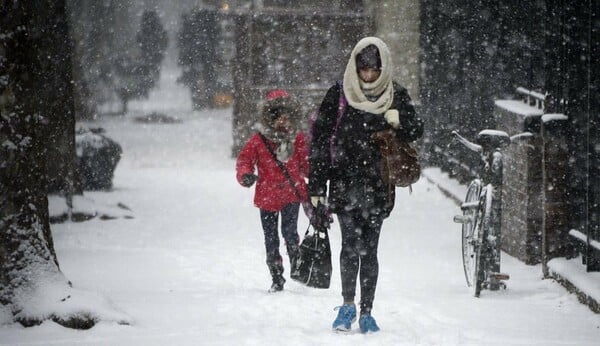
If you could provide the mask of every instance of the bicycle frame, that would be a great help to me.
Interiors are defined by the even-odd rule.
[[[463,223],[463,262],[467,284],[474,287],[476,298],[482,289],[496,290],[506,287],[502,280],[508,279],[508,275],[500,273],[502,193],[502,182],[503,158],[501,149],[509,144],[511,139],[505,132],[492,130],[482,130],[477,137],[477,143],[471,142],[453,130],[453,134],[464,146],[473,151],[479,153],[484,164],[479,178],[473,181],[469,187],[469,191],[474,188],[481,192],[476,201],[471,191],[467,192],[466,200],[461,206],[464,215],[455,217],[455,222]]]

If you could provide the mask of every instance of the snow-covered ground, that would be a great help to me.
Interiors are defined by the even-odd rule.
[[[504,254],[502,268],[511,275],[507,290],[498,292],[484,291],[479,299],[473,297],[464,280],[461,259],[460,227],[452,222],[452,216],[459,211],[455,203],[424,178],[417,183],[412,194],[399,189],[394,213],[384,224],[380,244],[380,274],[373,314],[381,328],[380,332],[367,335],[358,333],[336,334],[329,329],[336,314],[332,309],[342,302],[338,260],[340,237],[337,220],[330,232],[334,267],[331,288],[326,290],[308,288],[289,280],[282,293],[268,294],[270,279],[266,265],[258,210],[252,204],[253,190],[240,187],[235,180],[234,160],[231,156],[231,109],[191,112],[188,91],[174,84],[174,74],[166,74],[158,91],[148,101],[131,103],[131,112],[125,117],[106,117],[85,125],[102,127],[123,146],[123,157],[117,168],[113,192],[86,192],[99,206],[122,203],[130,207],[133,219],[123,218],[52,225],[60,266],[75,288],[99,292],[132,319],[132,326],[103,322],[86,331],[66,329],[52,322],[28,329],[16,325],[0,326],[0,345],[15,345],[369,345],[597,345],[600,338],[600,318],[579,302],[561,286],[551,280],[542,280],[540,266],[528,266]],[[156,110],[182,120],[174,124],[147,124],[136,122],[132,118]],[[302,235],[308,224],[306,217],[300,216],[299,231]]]

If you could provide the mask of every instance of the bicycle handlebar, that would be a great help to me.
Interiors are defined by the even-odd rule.
[[[519,141],[528,139],[534,136],[533,135],[531,132],[523,132],[512,136],[510,136],[510,139],[511,143],[515,143]]]
[[[455,130],[452,133],[456,139],[466,147],[471,150],[475,152],[480,153],[484,150],[482,146],[472,142],[462,136]]]
[[[483,152],[483,146],[479,144],[472,142],[459,134],[456,130],[452,130],[452,134],[459,142],[472,151],[479,153]],[[511,144],[514,143],[532,138],[533,134],[530,132],[523,132],[509,137]],[[506,136],[507,135],[503,132],[496,131],[487,129],[489,130],[481,130],[480,135],[485,133],[488,134],[494,134],[495,132],[502,133]]]

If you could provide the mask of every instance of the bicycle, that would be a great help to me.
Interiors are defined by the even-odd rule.
[[[506,132],[488,129],[482,131],[477,135],[474,143],[461,136],[456,130],[452,132],[456,139],[469,149],[481,155],[483,166],[480,177],[473,179],[469,184],[464,202],[460,205],[463,214],[454,216],[454,222],[462,224],[462,252],[463,266],[467,285],[474,288],[474,297],[479,297],[482,289],[497,290],[501,288],[506,289],[506,281],[511,277],[507,274],[500,272],[501,219],[502,207],[502,178],[503,162],[502,149],[519,139],[532,137],[532,133],[526,132],[510,137]]]

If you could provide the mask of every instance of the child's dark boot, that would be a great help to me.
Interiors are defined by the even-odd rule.
[[[275,264],[271,264],[270,263],[269,268],[272,278],[272,284],[268,292],[272,293],[274,292],[278,292],[283,290],[285,281],[286,281],[283,276],[283,273],[284,269],[281,263],[277,263]]]

